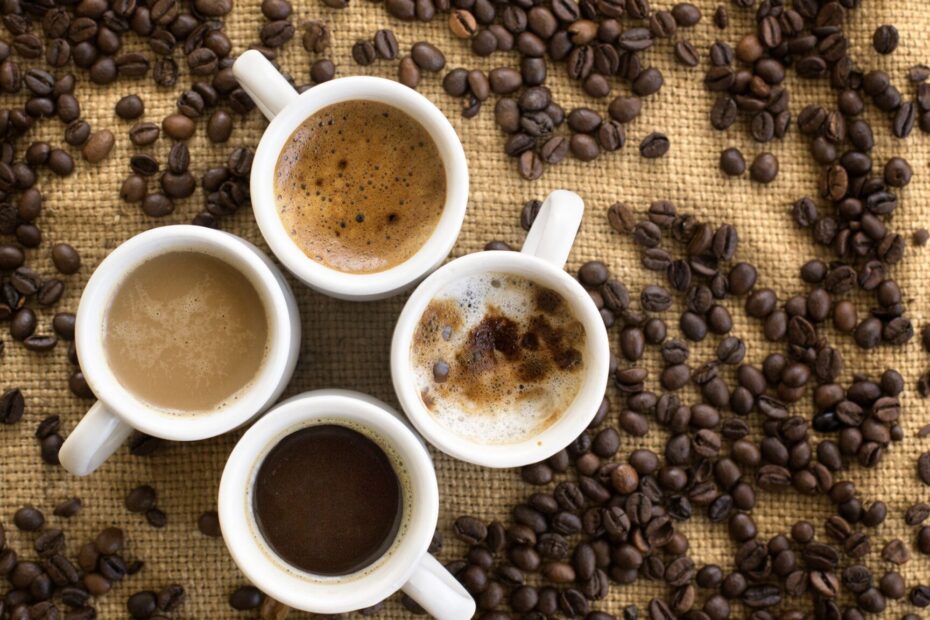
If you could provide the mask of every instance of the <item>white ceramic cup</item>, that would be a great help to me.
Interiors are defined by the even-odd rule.
[[[272,251],[291,272],[309,286],[327,295],[348,300],[362,301],[385,298],[405,290],[439,266],[448,255],[456,240],[466,212],[468,192],[468,167],[463,148],[453,127],[437,107],[416,91],[396,82],[382,78],[361,76],[341,78],[317,85],[300,95],[259,51],[250,50],[238,57],[233,66],[234,76],[270,122],[261,139],[252,163],[250,189],[254,215],[262,234]],[[332,269],[308,257],[292,239],[280,219],[274,193],[274,172],[278,158],[289,137],[310,116],[329,105],[353,100],[370,100],[395,106],[418,121],[429,133],[437,147],[445,168],[447,192],[443,213],[433,233],[419,251],[403,263],[377,273],[349,273]]]
[[[475,602],[464,588],[427,550],[436,527],[439,509],[438,486],[433,465],[426,447],[398,415],[385,404],[367,395],[344,390],[319,390],[295,396],[277,405],[243,435],[229,457],[220,482],[218,509],[223,537],[236,564],[255,586],[275,599],[293,608],[323,614],[342,613],[372,606],[401,588],[432,615],[443,620],[466,620],[475,613]],[[363,433],[381,446],[398,461],[395,465],[404,488],[406,513],[394,542],[378,560],[360,571],[344,576],[320,576],[300,570],[276,555],[263,538],[253,512],[252,493],[255,477],[265,457],[282,439],[303,428],[321,424],[343,425]]]
[[[105,258],[94,272],[83,291],[76,316],[75,337],[80,366],[88,384],[98,399],[63,444],[59,456],[63,467],[74,475],[87,475],[99,467],[136,430],[161,438],[177,441],[192,441],[219,435],[246,423],[277,400],[289,381],[295,367],[299,351],[301,328],[297,305],[291,289],[277,267],[255,246],[232,234],[196,226],[175,225],[151,229],[127,240]],[[261,297],[269,324],[266,360],[250,387],[241,393],[236,401],[218,410],[187,415],[163,411],[140,399],[121,385],[108,364],[104,343],[106,314],[117,290],[128,273],[154,256],[177,251],[203,252],[226,262],[247,277]]]
[[[408,418],[422,435],[437,448],[458,459],[489,467],[516,467],[541,461],[567,446],[588,426],[603,399],[609,372],[609,346],[606,329],[598,310],[588,294],[575,279],[564,271],[564,266],[583,216],[583,202],[577,194],[557,189],[547,197],[525,240],[522,251],[487,251],[470,254],[447,263],[421,283],[408,300],[399,317],[393,336],[391,352],[391,370],[394,387],[400,403]],[[439,422],[423,403],[412,366],[411,355],[412,341],[421,317],[430,302],[448,285],[456,280],[490,272],[501,272],[525,277],[560,294],[570,306],[572,314],[584,325],[585,334],[583,382],[574,400],[557,420],[539,433],[519,442],[509,443],[480,442],[457,434]]]

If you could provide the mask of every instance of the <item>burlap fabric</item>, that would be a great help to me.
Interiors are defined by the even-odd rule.
[[[619,199],[642,211],[653,199],[666,199],[712,223],[733,222],[740,233],[739,257],[759,265],[761,285],[774,287],[782,300],[804,289],[797,272],[806,259],[825,255],[791,222],[788,207],[798,196],[815,194],[817,170],[796,130],[769,146],[782,162],[778,179],[768,187],[723,177],[716,166],[719,151],[732,144],[750,156],[759,151],[740,123],[725,133],[711,131],[706,117],[712,98],[701,85],[702,71],[675,65],[667,41],[645,54],[664,73],[667,84],[628,128],[628,147],[588,165],[569,159],[533,184],[522,180],[502,151],[502,136],[494,124],[491,104],[473,121],[460,117],[459,103],[442,92],[439,75],[425,75],[420,89],[447,113],[465,145],[472,176],[469,210],[454,256],[476,251],[490,238],[521,244],[524,234],[517,223],[521,204],[559,187],[575,190],[586,200],[587,212],[567,268],[598,257],[635,291],[657,277],[641,268],[632,243],[609,229],[604,210]],[[65,386],[70,369],[63,344],[45,356],[28,352],[9,341],[0,366],[0,387],[21,386],[27,399],[27,413],[21,424],[1,429],[0,518],[10,532],[13,510],[30,502],[49,514],[59,500],[75,494],[85,499],[84,512],[64,525],[72,552],[102,527],[115,523],[128,531],[128,557],[145,560],[145,568],[98,603],[101,618],[124,618],[126,596],[138,590],[180,582],[190,593],[179,617],[207,619],[239,617],[226,603],[229,592],[244,581],[220,540],[203,537],[196,529],[197,515],[214,508],[221,469],[239,433],[201,442],[169,445],[150,458],[131,457],[124,448],[96,474],[82,481],[40,461],[33,428],[45,415],[61,414],[65,432],[76,424],[89,404],[72,396]],[[43,273],[52,274],[49,246],[64,240],[78,247],[85,262],[79,274],[68,278],[68,290],[58,309],[75,309],[82,286],[97,264],[120,242],[151,226],[187,222],[200,210],[201,194],[181,203],[172,216],[156,222],[117,198],[119,184],[128,171],[128,123],[116,119],[112,106],[122,96],[136,91],[146,99],[145,119],[159,122],[173,107],[179,90],[156,89],[148,79],[101,88],[82,82],[77,89],[85,117],[96,129],[108,127],[117,135],[117,146],[109,159],[99,166],[81,165],[66,181],[43,174],[39,184],[47,202],[40,220],[46,242],[28,260]],[[344,303],[316,294],[294,281],[304,324],[303,356],[287,395],[322,387],[354,388],[393,403],[388,360],[391,331],[404,297],[367,304]],[[930,494],[916,479],[915,460],[930,444],[915,437],[917,429],[930,421],[927,405],[913,394],[913,383],[930,362],[916,341],[903,348],[860,353],[846,336],[835,339],[845,355],[848,381],[852,371],[876,374],[890,366],[898,368],[908,381],[903,424],[907,440],[893,446],[876,470],[849,470],[864,499],[885,498],[890,517],[876,533],[869,563],[882,571],[892,568],[877,557],[883,542],[897,536],[912,544],[914,533],[903,526],[902,510]],[[360,0],[345,11],[328,10],[316,0],[296,2],[296,23],[308,18],[325,19],[332,28],[338,74],[367,73],[395,77],[396,62],[379,61],[365,69],[351,62],[350,45],[384,27],[393,28],[404,51],[421,38],[436,42],[447,55],[448,67],[489,68],[516,62],[507,54],[479,60],[449,34],[442,18],[431,24],[407,24],[388,18],[381,5]],[[854,54],[864,68],[884,68],[910,97],[904,74],[909,65],[930,60],[930,14],[921,0],[867,0],[851,17],[850,33]],[[449,532],[452,519],[463,512],[489,519],[507,519],[510,507],[531,492],[515,470],[493,471],[461,463],[434,452],[443,500],[440,527],[447,541],[440,559],[448,560],[463,552]],[[915,169],[914,181],[904,190],[892,225],[904,235],[930,223],[929,140],[917,133],[905,143],[890,136],[888,119],[870,113],[877,134],[876,162],[901,153]],[[799,517],[813,520],[819,527],[831,510],[826,499],[763,495],[754,514],[763,538],[784,530]],[[893,270],[907,297],[910,316],[921,326],[930,318],[929,257],[925,250],[908,246],[908,258]],[[229,146],[210,146],[201,125],[191,143],[193,172],[224,162],[233,145],[256,145],[266,122],[256,113],[238,120]],[[713,527],[700,515],[684,526],[697,564],[714,561],[728,566],[734,549],[723,526]],[[682,33],[703,51],[716,38],[734,43],[750,26],[751,12],[731,8],[730,29],[719,32],[709,19],[718,2],[698,1],[705,17],[696,28]],[[122,506],[127,491],[142,482],[156,486],[159,506],[168,514],[168,526],[157,531]],[[227,24],[237,51],[256,40],[262,21],[258,0],[240,0]],[[748,321],[736,304],[730,303],[736,333],[748,341],[749,360],[758,364],[776,346],[762,340],[758,323]],[[663,588],[642,581],[634,586],[614,587],[600,608],[616,612],[629,603],[643,604]],[[657,161],[641,160],[635,145],[651,130],[663,130],[673,142],[669,155]],[[893,22],[901,32],[901,45],[891,57],[879,57],[869,45],[875,26]],[[833,103],[827,85],[790,81],[794,114],[809,102]],[[311,59],[295,38],[282,56],[282,64],[304,82]],[[585,101],[577,85],[564,80],[559,66],[549,84],[566,109]],[[223,222],[223,227],[263,246],[251,213],[246,209]],[[930,560],[915,553],[901,569],[909,584],[930,580]],[[642,441],[624,437],[620,456],[639,445],[661,450],[665,433],[655,429]],[[34,133],[58,144],[62,127],[53,120]],[[16,533],[10,543],[29,557],[32,537]],[[164,138],[147,150],[163,160],[170,145]],[[398,618],[409,615],[393,601],[381,617]],[[705,342],[691,359],[708,360],[714,343]],[[645,360],[654,380],[659,367],[654,351]],[[49,331],[52,311],[41,311],[41,331]],[[904,605],[889,605],[888,617],[901,615]],[[618,397],[611,393],[615,405],[608,420],[616,422]],[[794,410],[809,416],[808,404]],[[860,313],[870,302],[859,298]],[[593,105],[605,113],[606,102]]]

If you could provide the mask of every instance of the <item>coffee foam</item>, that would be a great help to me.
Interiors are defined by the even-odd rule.
[[[572,314],[568,305],[559,295],[523,277],[498,272],[466,277],[449,284],[437,294],[422,316],[411,348],[411,361],[420,398],[438,421],[456,434],[481,443],[497,444],[518,442],[539,433],[556,421],[572,403],[583,381],[585,329]],[[441,361],[449,365],[448,379],[440,383],[434,374],[434,365]]]
[[[410,259],[431,237],[442,215],[447,193],[445,167],[437,146],[426,128],[404,111],[382,102],[358,100],[333,104],[311,115],[292,134],[279,155],[274,172],[275,201],[282,223],[293,241],[309,258],[330,268],[349,273],[373,273],[392,268]]]

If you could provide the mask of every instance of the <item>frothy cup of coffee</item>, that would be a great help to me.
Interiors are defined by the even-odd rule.
[[[463,256],[438,269],[417,287],[402,311],[394,331],[391,354],[392,380],[401,406],[417,430],[436,447],[461,460],[491,467],[514,467],[541,461],[568,445],[589,425],[603,398],[609,372],[609,350],[606,330],[596,306],[580,284],[563,269],[583,216],[583,203],[578,195],[558,189],[543,204],[520,252],[488,251]]]
[[[412,89],[391,80],[364,76],[340,78],[320,84],[300,95],[259,51],[246,51],[236,61],[232,69],[237,80],[271,122],[262,137],[253,161],[250,183],[251,199],[256,220],[269,247],[286,267],[309,286],[330,296],[359,301],[388,297],[409,288],[442,263],[456,241],[466,210],[468,191],[468,169],[462,145],[447,118],[430,101]]]
[[[249,242],[230,234],[196,226],[178,225],[149,230],[129,239],[104,259],[95,271],[82,294],[76,317],[75,340],[79,361],[87,383],[98,399],[61,447],[60,460],[65,469],[76,475],[88,475],[103,463],[135,430],[173,441],[192,441],[218,435],[244,424],[275,402],[287,385],[297,362],[301,331],[297,305],[289,285],[270,259]]]
[[[338,390],[322,390],[298,395],[277,405],[243,435],[228,459],[220,484],[218,506],[222,534],[232,557],[248,579],[264,592],[292,608],[322,614],[342,613],[370,607],[401,589],[434,616],[443,620],[466,620],[475,613],[475,602],[461,584],[427,551],[437,523],[439,507],[437,479],[428,451],[412,430],[384,403],[360,393]]]

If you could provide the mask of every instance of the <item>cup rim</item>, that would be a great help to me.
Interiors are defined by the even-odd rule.
[[[435,471],[427,450],[416,435],[388,405],[368,395],[348,390],[328,389],[307,392],[282,401],[252,426],[238,441],[225,465],[218,491],[218,510],[223,538],[231,556],[247,578],[268,595],[293,608],[318,613],[341,613],[373,605],[398,590],[409,580],[429,546],[439,514],[439,494]],[[338,422],[342,420],[367,427],[388,442],[402,460],[410,482],[413,506],[406,533],[399,533],[387,558],[368,573],[329,578],[303,572],[276,557],[269,547],[260,540],[249,501],[254,475],[266,455],[280,440],[318,420]]]
[[[370,299],[387,296],[405,288],[436,268],[448,255],[458,237],[466,212],[469,187],[468,165],[462,144],[448,119],[431,101],[416,91],[391,80],[370,76],[353,76],[335,79],[316,86],[300,95],[290,103],[272,120],[262,136],[253,159],[251,175],[251,190],[253,211],[260,230],[271,250],[287,268],[310,287],[332,296],[349,299]],[[379,101],[397,107],[420,122],[428,132],[439,150],[445,168],[446,180],[446,199],[440,219],[431,235],[416,253],[405,261],[384,271],[360,274],[341,271],[327,267],[307,256],[291,238],[280,219],[274,197],[274,171],[283,146],[296,128],[311,115],[330,105],[351,100]]]
[[[444,265],[421,283],[410,297],[401,312],[394,330],[391,348],[391,373],[396,395],[409,420],[432,445],[457,459],[488,467],[499,468],[521,466],[541,461],[564,448],[587,428],[602,402],[608,380],[610,361],[608,336],[599,312],[590,297],[579,283],[563,270],[540,258],[520,252],[506,251],[483,251],[464,256]],[[541,432],[518,442],[501,444],[481,443],[456,434],[438,422],[421,401],[411,367],[410,350],[418,322],[429,302],[452,280],[474,274],[489,272],[513,273],[531,279],[556,290],[571,304],[573,313],[583,323],[586,333],[586,353],[585,378],[574,400],[558,420]]]
[[[277,392],[281,377],[289,376],[289,353],[294,335],[290,317],[292,309],[285,291],[287,284],[275,271],[272,263],[252,244],[229,233],[191,225],[170,225],[145,231],[125,241],[101,261],[90,278],[81,296],[76,316],[75,341],[82,371],[89,388],[107,408],[140,432],[170,440],[191,441],[219,435],[246,422],[267,405]],[[250,280],[264,304],[269,327],[268,348],[265,361],[249,388],[240,394],[235,402],[221,409],[188,414],[165,411],[135,396],[119,382],[109,365],[103,341],[103,324],[113,295],[125,277],[135,268],[154,257],[175,251],[186,251],[209,253],[233,266]]]

